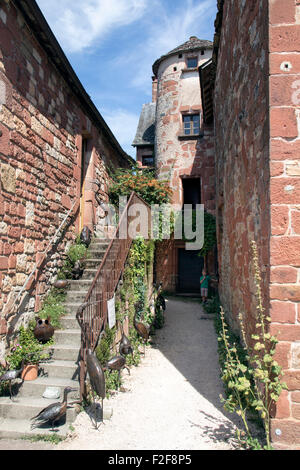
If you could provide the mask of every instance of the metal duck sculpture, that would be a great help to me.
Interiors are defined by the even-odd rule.
[[[31,419],[33,422],[31,428],[37,427],[40,424],[44,424],[49,422],[51,423],[52,431],[54,431],[54,423],[58,421],[66,414],[67,408],[67,398],[69,393],[76,390],[76,389],[69,387],[64,388],[63,402],[58,402],[51,404],[42,410],[35,416]]]
[[[7,370],[0,378],[0,382],[4,382],[8,381],[9,383],[10,400],[14,401],[12,397],[13,397],[12,390],[12,381],[20,377],[23,370],[25,366],[25,359],[23,359],[21,365],[22,366],[18,369],[12,370]]]

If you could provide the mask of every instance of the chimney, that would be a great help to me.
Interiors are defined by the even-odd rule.
[[[157,100],[157,93],[158,81],[156,76],[152,76],[152,102],[156,102]]]

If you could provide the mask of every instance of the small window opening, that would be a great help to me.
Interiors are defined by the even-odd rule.
[[[190,68],[196,68],[198,65],[198,58],[196,57],[192,57],[187,59],[187,67]]]
[[[200,134],[200,114],[194,114],[192,115],[183,115],[183,127],[184,135],[196,135]]]
[[[142,156],[142,165],[145,166],[150,167],[154,166],[154,159],[152,155],[147,155],[149,156]]]
[[[174,72],[177,71],[177,67],[174,67],[173,70]]]

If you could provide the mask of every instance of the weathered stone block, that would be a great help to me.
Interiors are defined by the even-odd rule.
[[[300,369],[300,343],[296,343],[292,345],[291,354],[292,352],[292,358],[291,367],[294,369]]]
[[[16,189],[16,173],[15,169],[11,166],[7,164],[1,163],[0,177],[3,190],[8,192],[11,193],[15,193]]]
[[[296,138],[298,137],[298,129],[296,115],[294,108],[271,108],[270,115],[270,129],[271,137]]]
[[[275,301],[271,301],[270,304],[270,316],[273,322],[284,323],[288,323],[295,324],[296,322],[296,306],[295,304],[291,302]]]

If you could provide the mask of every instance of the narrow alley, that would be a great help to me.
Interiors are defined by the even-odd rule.
[[[178,300],[172,297],[167,303],[165,326],[153,338],[154,346],[146,348],[146,355],[139,367],[132,367],[130,376],[123,370],[125,393],[119,393],[109,400],[104,400],[104,407],[113,407],[113,417],[97,430],[93,428],[89,416],[85,413],[79,414],[74,424],[75,430],[72,437],[58,445],[56,449],[117,450],[229,450],[233,448],[235,430],[234,415],[226,416],[218,396],[222,391],[222,383],[219,377],[219,369],[217,349],[217,339],[212,319],[208,315],[204,315],[199,303],[188,300]]]

